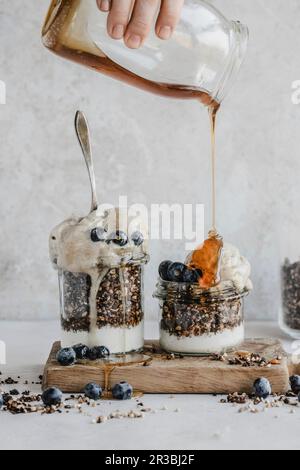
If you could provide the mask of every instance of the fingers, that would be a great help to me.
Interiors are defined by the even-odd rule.
[[[97,0],[97,3],[100,10],[104,12],[109,12],[110,10],[111,5],[111,1],[109,0]]]
[[[182,8],[185,0],[162,0],[162,4],[160,13],[157,21],[156,28],[156,33],[161,39],[166,40],[170,38],[174,31],[179,21],[181,14]]]
[[[156,33],[161,39],[166,40],[170,38],[179,21],[184,0],[97,0],[98,7],[104,12],[109,12],[107,26],[109,35],[114,39],[119,40],[124,38],[126,45],[133,49],[137,49],[142,46],[150,31],[159,7],[161,4],[161,8],[156,25]]]
[[[125,42],[128,47],[133,49],[137,49],[142,45],[149,33],[153,24],[155,17],[157,13],[160,0],[136,0],[132,16],[125,35]]]
[[[110,11],[108,17],[107,27],[109,35],[114,39],[118,40],[123,38],[131,15],[132,10],[133,0],[113,0],[110,4]]]

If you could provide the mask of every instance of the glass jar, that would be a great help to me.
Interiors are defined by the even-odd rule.
[[[69,347],[78,344],[83,344],[91,347],[104,345],[114,354],[137,352],[143,349],[144,343],[144,298],[143,287],[144,265],[140,263],[131,263],[120,267],[105,269],[105,274],[101,274],[102,280],[99,284],[96,294],[93,292],[91,276],[83,273],[73,273],[59,270],[60,302],[62,336],[62,347]]]
[[[81,343],[89,347],[106,346],[112,354],[122,354],[140,351],[144,346],[144,267],[149,260],[146,233],[141,227],[139,219],[130,219],[123,228],[115,233],[115,223],[121,212],[113,210],[104,214],[92,213],[86,217],[68,219],[53,230],[50,237],[50,255],[53,266],[59,272],[60,310],[62,333],[62,347],[70,347]]]
[[[164,281],[159,279],[155,296],[160,302],[160,343],[162,348],[168,352],[189,355],[201,355],[220,354],[241,344],[244,340],[245,333],[244,326],[244,297],[250,292],[246,289],[240,292],[234,289],[231,283],[222,283],[222,287],[213,288],[208,290],[203,290],[196,284],[177,283]]]
[[[284,216],[281,213],[280,222],[279,242],[280,248],[280,279],[281,285],[280,294],[281,292],[279,315],[279,323],[282,330],[294,339],[300,339],[300,261],[299,234],[297,229],[300,225],[300,219],[298,215],[298,205],[297,207],[298,197],[293,202],[294,206],[291,204],[285,208]]]
[[[198,98],[205,104],[210,104],[211,100],[221,102],[234,80],[244,58],[248,42],[248,29],[239,22],[229,21],[211,5],[201,0],[186,0],[178,27],[169,41],[164,41],[158,38],[153,30],[143,46],[138,50],[132,50],[126,47],[122,41],[116,41],[109,37],[106,28],[107,15],[97,9],[96,0],[53,0],[43,28],[42,36],[44,45],[57,54],[110,76],[146,90],[166,96],[181,98]]]

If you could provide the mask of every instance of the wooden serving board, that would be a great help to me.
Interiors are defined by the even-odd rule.
[[[168,357],[166,353],[160,351],[157,342],[147,342],[145,346],[145,353],[151,356],[150,360],[140,364],[129,365],[121,368],[117,367],[111,371],[109,378],[109,387],[123,380],[127,381],[136,389],[144,393],[163,394],[227,394],[236,392],[243,393],[251,393],[252,387],[255,380],[260,377],[265,377],[271,381],[273,393],[284,394],[289,390],[289,378],[291,371],[288,357],[284,351],[280,341],[271,339],[248,340],[238,348],[238,351],[246,351],[259,354],[268,361],[280,356],[282,358],[279,364],[266,367],[255,367],[246,368],[239,365],[229,365],[228,362],[215,361],[210,357]],[[61,367],[56,360],[56,355],[61,346],[58,342],[53,345],[44,373],[43,389],[54,386],[59,388],[66,393],[81,393],[86,384],[93,382],[99,384],[104,387],[106,373],[102,362],[89,362],[68,367]],[[234,357],[234,351],[229,355]]]

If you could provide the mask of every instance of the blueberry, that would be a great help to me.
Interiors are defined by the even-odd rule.
[[[63,367],[74,365],[76,361],[76,354],[73,348],[64,348],[59,351],[57,355],[57,361],[58,361],[60,365],[65,366]]]
[[[138,231],[137,231],[132,234],[131,238],[135,245],[135,246],[140,247],[144,242],[144,237],[142,233]]]
[[[84,389],[84,393],[86,397],[91,399],[95,401],[100,399],[102,395],[102,389],[99,385],[92,383],[91,383],[87,385],[86,386]]]
[[[168,276],[168,272],[169,268],[172,264],[172,261],[164,261],[160,264],[159,269],[159,274],[162,280],[167,281],[169,280]]]
[[[98,350],[95,346],[94,348],[90,348],[88,351],[88,359],[90,359],[92,361],[96,361],[98,358]]]
[[[133,387],[129,384],[126,382],[122,382],[120,383],[115,385],[112,390],[112,394],[114,399],[121,400],[129,400],[132,398],[133,394]]]
[[[86,346],[82,344],[77,344],[79,345],[73,346],[73,349],[75,352],[77,360],[83,360],[88,358],[89,348]]]
[[[4,404],[4,400],[2,395],[0,395],[0,410],[2,408]]]
[[[297,395],[300,393],[300,376],[295,375],[295,376],[290,377],[290,382],[291,388],[293,393]]]
[[[110,352],[109,349],[104,346],[101,346],[96,348],[98,352],[98,358],[100,359],[105,358],[110,356]]]
[[[59,389],[55,388],[48,388],[42,395],[42,400],[45,406],[54,406],[59,405],[62,401],[63,394],[62,393]]]
[[[168,271],[168,277],[170,281],[175,282],[183,282],[183,276],[185,269],[186,271],[186,267],[185,265],[181,263],[175,262],[170,265]]]
[[[201,276],[201,274],[199,270],[192,270],[188,268],[186,268],[183,273],[183,282],[188,283],[194,283],[194,284],[198,282]]]
[[[91,232],[91,240],[96,243],[99,242],[105,242],[107,238],[107,234],[105,230],[102,228],[94,228]]]
[[[88,350],[88,358],[93,361],[94,361],[98,359],[102,359],[106,358],[110,356],[110,351],[104,346],[98,346]]]
[[[128,238],[127,234],[121,231],[117,231],[116,233],[111,234],[108,238],[108,243],[112,242],[113,243],[121,247],[122,247],[126,246],[128,242]]]
[[[268,380],[265,378],[259,378],[261,379],[257,379],[254,384],[254,393],[257,397],[266,399],[266,398],[272,394],[272,389],[269,380]]]

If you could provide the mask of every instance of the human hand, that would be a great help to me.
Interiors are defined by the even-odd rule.
[[[163,40],[169,39],[174,31],[180,18],[181,12],[185,0],[97,0],[97,4],[101,11],[108,13],[107,27],[109,35],[116,40],[124,39],[125,44],[130,48],[137,49],[141,47],[149,34],[158,10],[159,14],[156,24],[156,33],[159,38]]]

